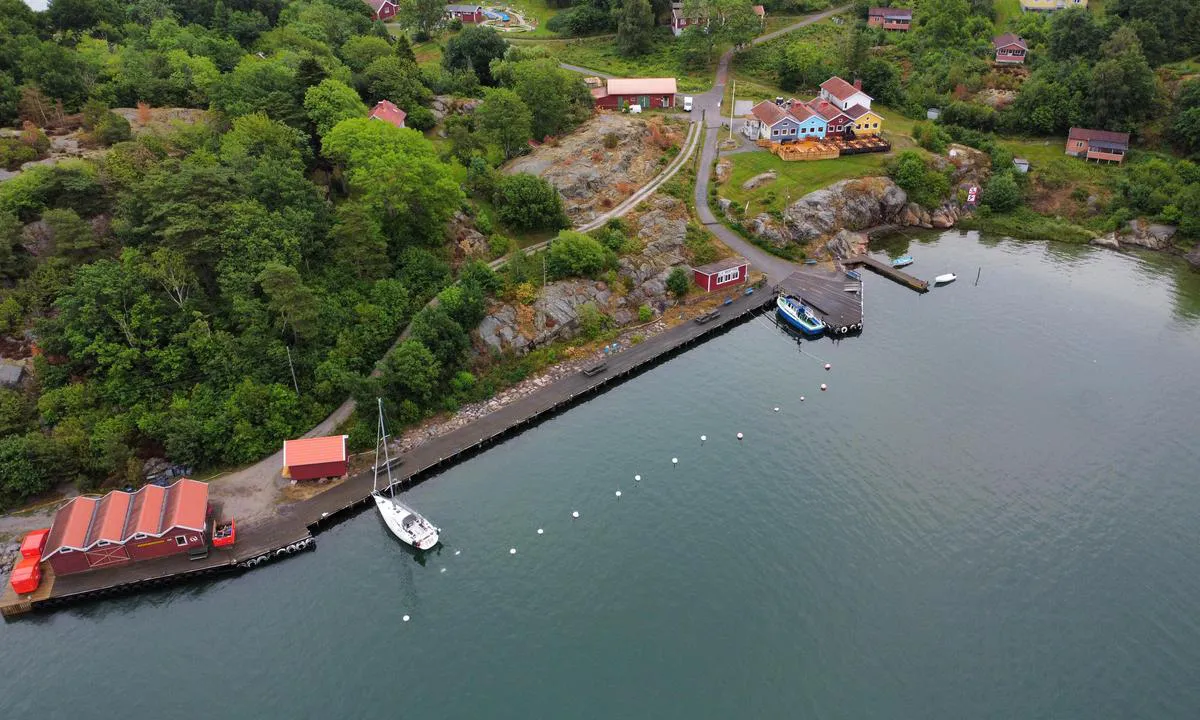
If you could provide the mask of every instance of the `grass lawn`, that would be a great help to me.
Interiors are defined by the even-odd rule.
[[[994,7],[995,19],[994,24],[997,29],[1001,30],[1006,27],[1009,20],[1019,16],[1021,12],[1019,2],[1019,0],[994,0]]]
[[[715,71],[716,60],[722,50],[715,50],[712,65],[701,69],[683,69],[678,53],[678,45],[668,30],[662,29],[651,53],[637,57],[623,57],[618,53],[614,38],[593,38],[573,40],[569,42],[553,42],[542,45],[550,55],[563,62],[622,77],[677,77],[679,92],[701,92],[711,87]]]
[[[546,23],[562,10],[550,7],[545,0],[507,0],[503,5],[511,8],[531,22],[536,21],[536,28],[533,32],[511,33],[504,33],[506,39],[530,38],[554,38],[559,36],[545,28]]]
[[[743,209],[749,200],[751,215],[764,211],[781,211],[789,201],[793,201],[808,193],[845,179],[886,173],[885,167],[891,153],[874,153],[842,157],[830,160],[786,162],[766,151],[753,151],[725,156],[732,164],[730,178],[718,188],[719,196],[728,198]],[[748,191],[742,189],[742,183],[754,176],[772,170],[778,173],[778,180]]]

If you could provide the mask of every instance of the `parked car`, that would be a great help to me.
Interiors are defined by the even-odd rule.
[[[691,112],[693,108],[693,98],[690,96],[685,96],[683,100],[683,108],[685,112]]]

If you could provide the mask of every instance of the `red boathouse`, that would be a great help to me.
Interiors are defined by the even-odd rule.
[[[748,261],[741,257],[732,257],[702,266],[693,269],[696,284],[706,291],[710,292],[745,283],[748,278]]]
[[[57,511],[43,550],[42,559],[50,564],[57,576],[188,552],[206,548],[208,484],[184,478],[167,487],[148,485],[133,493],[113,491],[101,498],[76,497]]]
[[[295,480],[311,480],[341,477],[348,473],[348,457],[346,447],[347,434],[285,441],[283,451],[283,476]]]

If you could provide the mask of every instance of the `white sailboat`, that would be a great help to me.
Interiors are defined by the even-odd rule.
[[[411,546],[420,550],[428,550],[438,544],[440,531],[416,511],[399,500],[395,495],[395,488],[391,475],[391,461],[387,445],[387,436],[381,399],[377,399],[379,426],[375,452],[374,479],[372,496],[381,516],[391,532],[402,541]],[[381,467],[380,458],[381,446],[383,458],[382,466],[386,474],[386,493],[378,488]]]

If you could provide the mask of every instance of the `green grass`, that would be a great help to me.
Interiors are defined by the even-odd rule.
[[[1009,21],[1021,14],[1019,0],[994,0],[994,7],[995,19],[994,24],[998,31],[1006,27]]]
[[[622,77],[677,77],[679,92],[701,92],[711,87],[717,58],[721,51],[720,47],[714,51],[713,61],[708,67],[697,69],[684,69],[679,54],[679,46],[668,30],[662,28],[651,53],[636,57],[623,57],[617,50],[615,41],[612,37],[579,39],[566,42],[557,42],[540,45],[552,56],[563,62]]]
[[[749,215],[765,211],[782,211],[786,204],[808,193],[845,179],[886,173],[885,166],[890,157],[889,153],[874,153],[842,157],[830,160],[786,162],[766,151],[754,151],[725,156],[732,164],[730,178],[718,188],[718,194],[731,200],[742,208],[750,201]],[[741,185],[751,177],[773,170],[778,174],[778,179],[754,190],[744,190]]]
[[[1029,240],[1057,241],[1080,244],[1086,243],[1095,236],[1091,231],[1066,221],[1041,215],[1026,207],[1022,207],[1010,212],[999,214],[988,214],[980,213],[959,222],[959,229],[984,231]]]
[[[536,20],[536,28],[533,32],[513,33],[506,33],[504,37],[508,39],[529,38],[555,38],[559,36],[545,28],[547,22],[562,10],[558,8],[549,7],[545,0],[508,0],[505,5],[511,7],[529,21]]]

